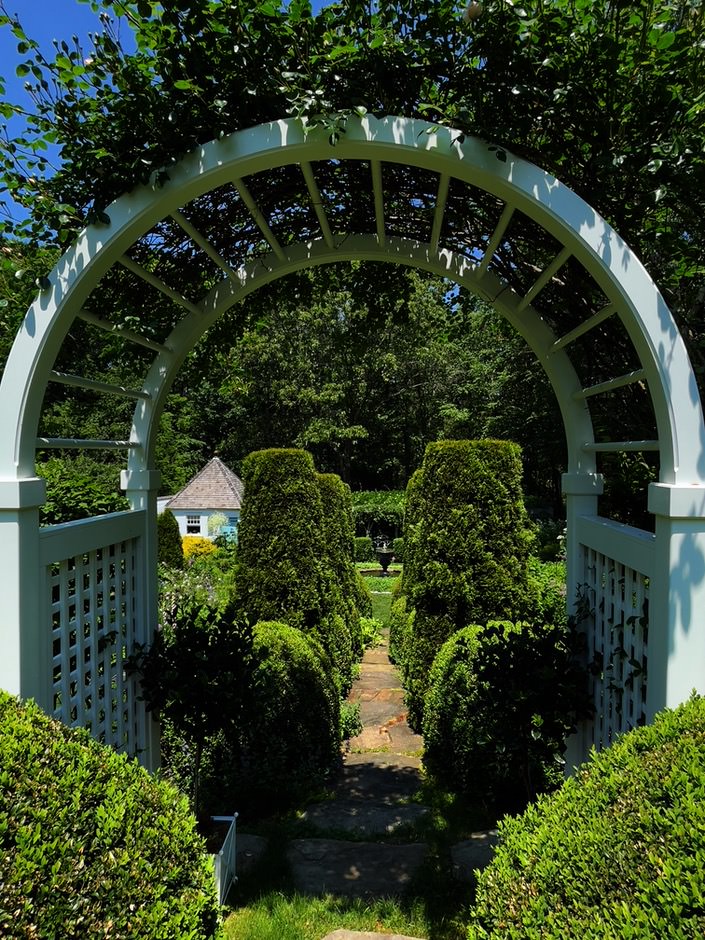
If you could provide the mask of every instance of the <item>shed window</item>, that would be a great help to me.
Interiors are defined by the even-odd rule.
[[[186,528],[187,534],[200,534],[201,530],[201,522],[200,515],[187,515],[186,520],[187,524]]]

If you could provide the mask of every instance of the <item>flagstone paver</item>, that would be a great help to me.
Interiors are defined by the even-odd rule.
[[[391,844],[387,841],[373,841],[399,832],[402,839],[405,826],[413,827],[431,811],[413,799],[420,790],[422,738],[409,729],[398,670],[389,662],[386,638],[383,644],[364,653],[359,677],[353,685],[349,699],[360,704],[363,731],[347,743],[341,770],[334,784],[330,799],[309,805],[303,814],[304,823],[320,836],[292,840],[288,845],[287,856],[296,890],[313,894],[329,893],[349,897],[380,897],[398,895],[404,891],[428,856],[428,846],[422,843]],[[491,856],[497,833],[473,833],[470,838],[452,847],[451,854],[454,876],[461,880],[471,880],[475,868],[484,867]],[[343,931],[336,931],[326,940],[366,940],[389,935]],[[339,837],[349,832],[351,839]]]

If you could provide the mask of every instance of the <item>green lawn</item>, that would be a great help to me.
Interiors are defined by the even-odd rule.
[[[398,580],[399,572],[394,572],[392,577],[364,576],[364,580],[372,594],[372,606],[373,604],[372,616],[386,625],[389,617],[392,600],[392,589]]]

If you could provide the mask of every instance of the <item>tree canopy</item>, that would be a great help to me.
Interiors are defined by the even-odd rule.
[[[705,6],[702,0],[610,0],[602,5],[583,0],[489,0],[467,17],[456,0],[399,0],[392,5],[343,0],[314,13],[308,1],[240,0],[83,0],[101,15],[102,29],[84,49],[76,38],[57,41],[53,55],[47,58],[4,1],[0,0],[0,26],[12,31],[17,41],[16,73],[27,80],[24,101],[0,101],[0,117],[9,121],[0,135],[0,185],[29,215],[0,204],[4,299],[21,304],[50,265],[50,255],[32,252],[32,245],[66,247],[87,221],[110,222],[105,210],[112,199],[142,181],[165,182],[171,164],[198,144],[265,121],[294,116],[308,128],[324,126],[335,143],[352,115],[401,115],[429,119],[487,139],[501,161],[509,149],[554,173],[602,213],[643,259],[674,311],[700,378],[705,372],[705,335],[700,324],[705,303],[705,229],[701,208],[705,179]],[[296,433],[285,440],[252,440],[253,447],[290,443],[327,453],[321,468],[343,471],[352,461],[351,448],[374,439],[347,392],[356,387],[379,405],[390,374],[402,381],[397,350],[384,353],[372,383],[358,346],[371,336],[359,316],[365,277],[349,285],[329,285],[344,316],[321,331],[322,305],[281,304],[260,323],[247,321],[237,357],[218,389],[234,392],[235,410],[257,385],[256,358],[287,365],[279,383],[278,420],[288,427],[282,403],[295,383]],[[170,399],[164,422],[189,438],[191,453],[223,436],[219,405],[210,404],[204,413],[177,394]],[[336,377],[298,383],[311,364],[290,356],[282,341],[295,314],[303,332],[316,333],[321,360],[334,347]],[[424,424],[430,436],[504,434],[499,427],[466,428],[475,407],[461,397],[444,400]],[[98,290],[100,303],[121,308],[126,325],[134,314],[128,279],[112,275]],[[74,325],[72,348],[94,357],[89,371],[108,380],[116,357],[86,349],[81,325]],[[164,302],[149,303],[141,328],[159,335],[169,318]],[[507,365],[503,394],[523,388],[525,357]],[[180,257],[177,276],[207,286],[208,272]],[[396,314],[393,300],[376,321],[368,305],[365,317],[384,333]],[[415,344],[418,369],[438,366],[436,351]],[[201,344],[204,354],[226,372],[229,350]],[[517,393],[518,417],[495,417],[514,429],[530,425]],[[118,415],[94,413],[87,400],[85,421],[105,427]],[[404,206],[402,173],[386,190]],[[47,422],[68,406],[54,390]],[[188,475],[194,457],[182,459],[174,483]],[[488,318],[485,326],[504,344],[504,329]],[[18,296],[13,273],[26,272],[29,279]],[[345,363],[340,352],[345,328],[352,344]],[[405,453],[395,486],[415,461]],[[541,420],[548,413],[537,407],[530,418]],[[236,440],[232,453],[242,456],[243,440]],[[405,376],[407,398],[416,377]],[[281,226],[295,225],[294,216],[283,216]],[[422,453],[429,436],[411,448]],[[423,316],[433,322],[432,303]]]

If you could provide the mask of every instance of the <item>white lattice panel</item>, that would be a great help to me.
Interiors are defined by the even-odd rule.
[[[136,582],[136,537],[78,554],[50,565],[48,569],[51,611],[52,708],[54,716],[68,725],[86,727],[93,737],[119,750],[134,754],[138,751],[139,733],[135,680],[125,675],[125,660],[132,650],[135,638]]]
[[[583,546],[584,570],[584,598],[587,613],[588,655],[592,678],[595,711],[591,742],[598,749],[609,745],[617,734],[641,725],[646,721],[648,618],[648,580],[644,575],[596,550]]]

